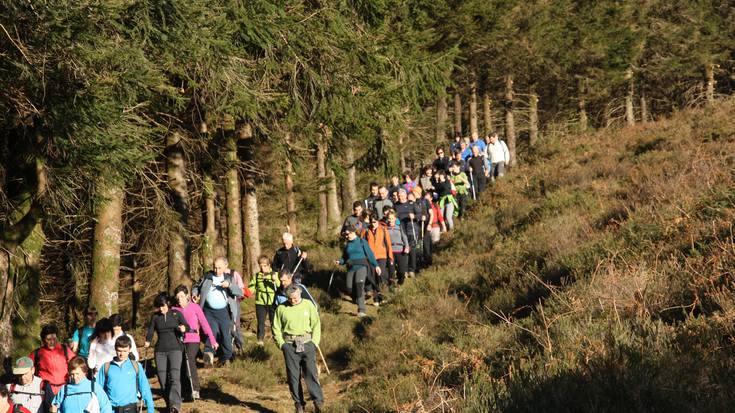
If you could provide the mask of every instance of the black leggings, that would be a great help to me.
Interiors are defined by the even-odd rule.
[[[265,336],[265,321],[267,315],[270,322],[271,329],[274,323],[275,309],[274,305],[264,305],[256,304],[257,331],[257,341],[263,341]]]
[[[408,265],[408,255],[403,253],[398,253],[394,251],[394,265],[390,269],[390,280],[389,282],[391,285],[395,283],[396,276],[397,274],[397,281],[399,285],[403,284],[405,280],[405,275],[407,271]]]

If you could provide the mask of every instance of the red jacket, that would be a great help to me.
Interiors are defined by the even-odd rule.
[[[52,350],[44,346],[32,352],[29,356],[34,362],[37,370],[35,374],[45,381],[52,385],[52,389],[55,395],[59,388],[67,383],[68,375],[68,361],[77,355],[69,348],[66,349],[66,357],[63,344],[57,344]],[[36,353],[38,353],[38,360],[36,360]]]

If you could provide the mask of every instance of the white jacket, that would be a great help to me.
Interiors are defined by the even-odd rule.
[[[486,148],[486,157],[490,162],[494,164],[500,162],[504,162],[508,164],[510,160],[510,156],[508,148],[506,144],[503,140],[498,139],[494,144],[488,144]]]

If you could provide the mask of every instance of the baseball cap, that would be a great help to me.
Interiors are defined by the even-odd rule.
[[[33,366],[33,361],[28,357],[22,357],[17,359],[13,365],[12,371],[14,375],[21,375],[25,374],[30,371]]]

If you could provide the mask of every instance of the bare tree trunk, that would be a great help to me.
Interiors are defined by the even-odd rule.
[[[586,81],[583,79],[579,79],[579,95],[578,106],[580,122],[580,129],[585,132],[588,128],[588,117],[586,109]]]
[[[237,153],[237,137],[235,133],[230,132],[227,137],[224,156],[227,163],[227,168],[225,180],[227,227],[227,256],[230,268],[242,273],[243,269],[243,246],[240,186],[237,165],[238,160]]]
[[[529,132],[529,146],[532,148],[536,146],[538,141],[539,128],[538,123],[538,103],[539,99],[535,89],[531,89],[530,93],[529,108],[530,113],[529,114],[530,131]]]
[[[641,92],[640,104],[641,110],[641,121],[644,123],[648,122],[649,118],[648,106],[647,99],[645,92]]]
[[[243,183],[243,213],[245,224],[245,239],[247,254],[247,263],[248,273],[253,273],[258,271],[258,258],[261,254],[261,250],[259,228],[259,216],[257,195],[255,177],[252,171],[246,171]],[[255,158],[254,153],[253,136],[252,129],[250,124],[246,124],[240,130],[240,139],[245,140],[248,146],[248,153],[245,160],[249,162],[253,162]]]
[[[631,126],[635,125],[634,100],[634,91],[633,72],[631,68],[626,71],[625,77],[628,82],[628,92],[626,98],[626,120],[628,125]]]
[[[287,149],[284,165],[284,175],[286,198],[286,203],[288,224],[289,232],[295,236],[297,233],[297,220],[296,203],[294,189],[294,180],[293,182],[294,171],[290,155],[290,148],[291,136],[288,132],[285,137]]]
[[[346,172],[346,176],[343,182],[342,200],[343,214],[348,215],[351,211],[352,203],[357,200],[356,177],[356,171],[353,147],[348,143],[345,147],[344,156]]]
[[[470,101],[469,105],[470,127],[470,133],[473,138],[479,137],[478,121],[477,106],[477,83],[474,79],[474,73],[473,78],[470,89]]]
[[[333,169],[330,167],[328,170],[328,179],[329,177],[327,197],[328,211],[328,220],[331,234],[335,235],[339,235],[341,223],[341,210],[339,206],[339,199],[338,195],[336,177]]]
[[[208,271],[213,270],[215,257],[214,248],[217,240],[216,221],[216,215],[215,202],[216,192],[214,186],[214,181],[209,173],[205,173],[204,178],[204,186],[203,191],[205,203],[205,221],[204,234],[202,242],[202,253],[201,264],[204,271]]]
[[[318,215],[317,235],[318,239],[323,241],[328,238],[328,217],[327,194],[327,187],[326,183],[327,178],[326,161],[326,144],[321,136],[317,144],[317,161],[318,183],[319,217]]]
[[[188,243],[184,235],[188,221],[189,209],[189,199],[186,178],[185,161],[180,132],[176,131],[168,135],[166,145],[167,175],[169,185],[172,195],[175,210],[179,216],[179,222],[170,230],[168,258],[168,270],[169,290],[173,290],[176,286],[182,283],[190,284],[189,269]]]
[[[124,189],[119,185],[101,179],[98,184],[97,192],[99,196],[99,205],[97,209],[97,218],[94,230],[94,235],[92,255],[92,278],[90,284],[90,304],[96,307],[102,317],[107,317],[118,312],[118,300],[121,244],[122,238],[122,212],[124,197]]]
[[[455,135],[458,134],[462,135],[462,105],[461,98],[459,92],[455,91],[454,96],[454,131]]]
[[[488,92],[486,91],[483,95],[483,99],[484,129],[484,134],[487,136],[493,133],[494,129],[492,111],[492,101]]]
[[[399,148],[399,167],[401,171],[401,173],[405,173],[407,169],[407,165],[406,160],[404,142],[404,133],[402,132],[398,135],[399,140],[398,144]]]
[[[710,64],[705,67],[706,75],[706,99],[708,104],[714,103],[715,97],[715,88],[716,82],[714,78],[714,71],[715,65]]]
[[[446,136],[446,123],[448,119],[446,95],[440,92],[437,98],[437,110],[435,138],[435,145],[442,145],[447,141]]]
[[[12,324],[13,307],[14,285],[10,272],[10,266],[9,253],[4,247],[0,247],[0,359],[4,360],[7,357],[11,356],[12,350],[15,349]]]
[[[513,77],[511,74],[506,77],[506,100],[505,104],[506,110],[506,137],[508,149],[509,149],[510,157],[509,165],[511,166],[516,164],[516,136],[513,107],[514,105]]]

